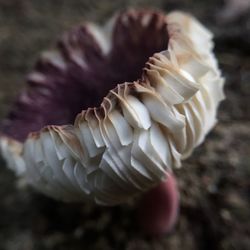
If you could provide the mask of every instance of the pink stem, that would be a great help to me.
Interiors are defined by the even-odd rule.
[[[138,217],[139,223],[145,233],[154,236],[158,236],[170,232],[175,224],[178,217],[179,207],[179,194],[176,181],[174,175],[172,174],[168,176],[166,181],[160,184],[145,194],[140,203],[138,209]]]

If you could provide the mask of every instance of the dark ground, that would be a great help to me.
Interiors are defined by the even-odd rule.
[[[49,47],[64,30],[84,20],[103,22],[116,10],[129,6],[153,6],[168,11],[175,8],[187,10],[195,15],[215,33],[216,53],[226,78],[225,90],[227,98],[220,107],[218,124],[202,146],[196,149],[192,157],[183,163],[183,168],[177,171],[179,185],[181,192],[181,205],[180,218],[173,233],[157,240],[148,238],[138,230],[134,218],[134,204],[127,204],[113,209],[81,204],[66,204],[57,202],[38,194],[18,180],[6,169],[3,160],[0,164],[0,250],[34,250],[51,249],[62,250],[92,249],[161,250],[165,249],[206,250],[246,250],[250,248],[250,124],[250,10],[240,5],[245,3],[250,5],[249,0],[235,0],[236,8],[225,7],[225,2],[213,0],[207,1],[184,0],[180,1],[153,0],[149,1],[78,1],[4,0],[0,1],[0,118],[6,113],[13,98],[23,85],[26,73],[30,70],[39,53]]]

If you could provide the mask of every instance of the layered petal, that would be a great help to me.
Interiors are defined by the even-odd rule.
[[[157,12],[129,10],[114,17],[104,29],[91,24],[75,29],[69,33],[59,42],[57,50],[44,55],[34,71],[29,77],[31,89],[24,92],[19,102],[27,113],[19,113],[5,122],[4,129],[5,135],[0,137],[0,149],[10,167],[27,178],[28,182],[42,192],[58,199],[67,200],[93,200],[99,204],[112,205],[120,203],[139,193],[149,189],[166,178],[173,168],[181,166],[181,161],[190,155],[195,147],[199,145],[216,122],[216,113],[218,105],[223,98],[223,79],[220,74],[215,57],[211,51],[213,47],[212,34],[191,16],[180,12],[174,12],[167,15]],[[34,124],[35,131],[47,124],[43,129],[26,137],[31,127],[25,128],[20,134],[16,131],[11,139],[12,131],[18,127],[27,124]],[[103,93],[109,90],[99,107],[93,108],[93,104],[100,101]],[[73,125],[60,125],[71,121],[78,112]],[[53,110],[48,115],[42,105]],[[35,104],[35,97],[37,92],[40,99]],[[103,87],[102,92],[98,87],[101,81]],[[80,109],[89,108],[80,112]]]

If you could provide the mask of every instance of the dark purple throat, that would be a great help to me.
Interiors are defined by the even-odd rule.
[[[73,123],[76,115],[83,110],[89,107],[94,107],[99,105],[106,94],[119,83],[135,81],[141,77],[143,67],[150,56],[157,52],[167,49],[168,45],[168,37],[166,19],[164,14],[154,11],[128,11],[120,14],[114,24],[111,42],[112,44],[110,52],[105,56],[95,38],[86,26],[82,26],[74,28],[63,36],[57,45],[57,50],[63,59],[64,63],[63,67],[46,58],[41,58],[36,64],[32,73],[28,79],[26,89],[19,95],[6,119],[1,122],[1,131],[6,135],[20,141],[24,141],[29,133],[36,131],[47,125],[60,125]],[[78,63],[75,59],[74,51],[79,51],[86,66],[84,66]],[[146,26],[143,21],[146,15],[150,17]]]

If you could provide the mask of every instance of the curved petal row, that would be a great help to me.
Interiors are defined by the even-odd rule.
[[[141,79],[135,82],[120,84],[105,97],[100,107],[96,108],[90,108],[80,113],[72,126],[47,126],[39,132],[30,134],[23,145],[6,137],[1,137],[0,143],[2,152],[9,165],[20,174],[25,176],[30,183],[40,191],[50,196],[67,201],[91,199],[100,204],[112,205],[120,203],[134,195],[148,189],[163,180],[172,169],[181,165],[181,161],[190,155],[193,149],[203,141],[205,136],[216,122],[216,112],[219,102],[224,98],[223,91],[223,81],[212,51],[213,46],[211,33],[192,17],[180,12],[173,12],[165,17],[169,39],[168,49],[150,57],[145,66]],[[109,51],[108,38],[103,32],[98,31],[97,36],[105,51]],[[84,63],[77,59],[75,54],[75,59],[79,64]],[[144,17],[143,21],[146,26],[148,21]],[[93,32],[97,32],[96,26]]]

